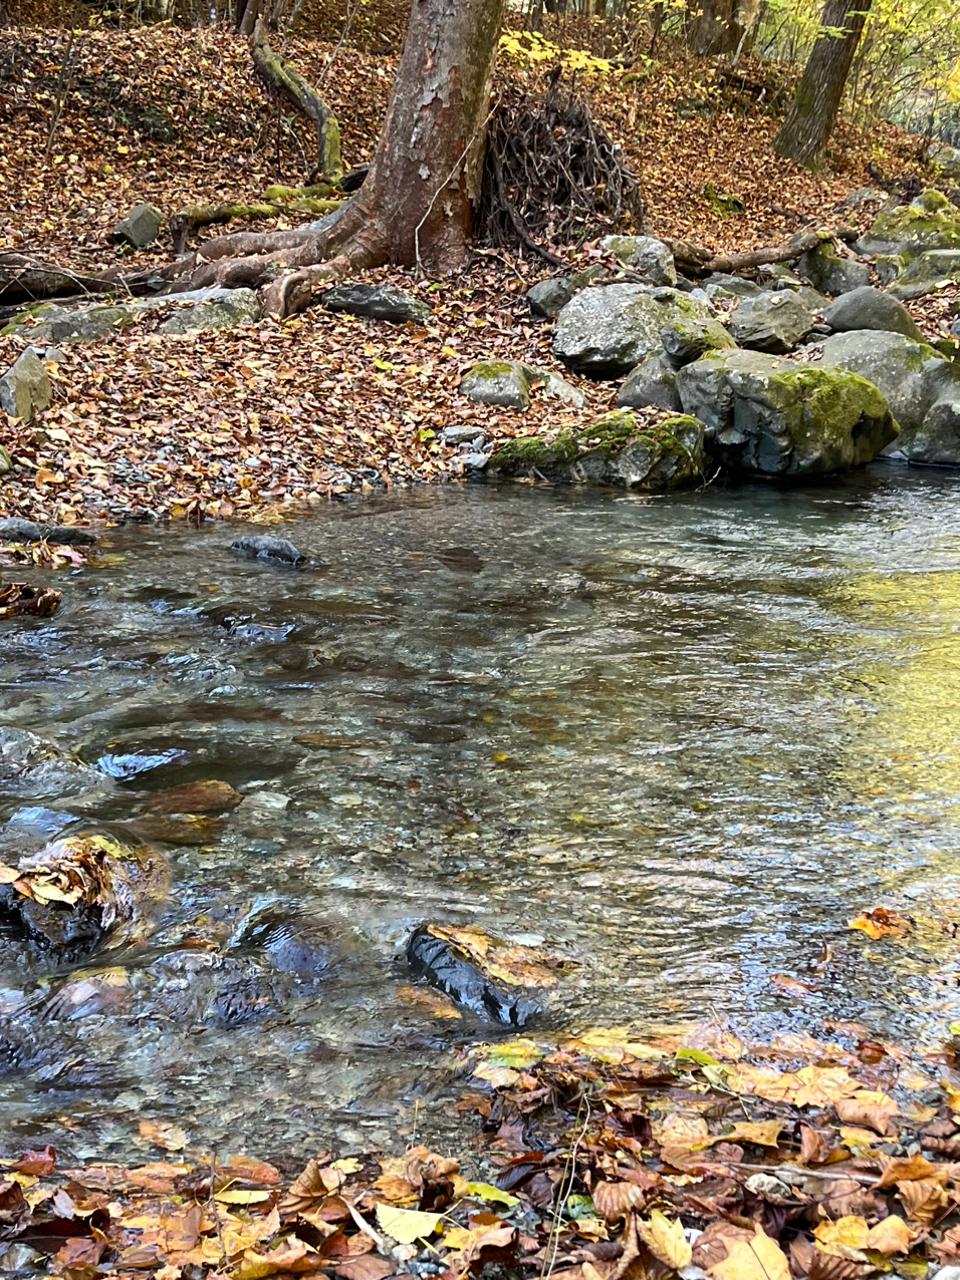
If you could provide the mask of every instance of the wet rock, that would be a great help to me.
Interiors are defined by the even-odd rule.
[[[21,800],[52,800],[94,789],[102,785],[103,780],[96,770],[85,764],[75,756],[27,730],[0,727],[0,794],[14,796]]]
[[[663,353],[649,357],[633,370],[618,393],[617,406],[623,408],[640,408],[652,406],[678,413],[682,410],[679,393],[676,384],[676,370]]]
[[[94,545],[97,541],[96,535],[89,530],[75,526],[40,524],[17,517],[0,519],[0,540],[8,542],[20,542],[29,543],[43,541],[61,545]]]
[[[611,235],[603,238],[600,243],[603,250],[614,255],[620,262],[648,278],[652,284],[673,287],[677,286],[677,274],[673,253],[667,245],[654,237],[640,236]]]
[[[127,845],[110,835],[91,832],[74,834],[52,842],[38,852],[21,858],[16,868],[0,867],[0,912],[23,931],[25,943],[60,962],[82,959],[108,943],[130,942],[143,928],[151,911],[168,891],[169,870],[165,861],[152,849]]]
[[[703,426],[691,417],[676,417],[654,425],[642,421],[627,410],[610,414],[578,432],[565,431],[551,441],[536,436],[513,438],[494,450],[486,473],[492,478],[533,475],[556,483],[596,485],[655,492],[697,484],[704,474]]]
[[[748,349],[774,354],[791,352],[813,329],[814,317],[810,310],[793,292],[784,290],[765,294],[744,300],[731,315],[728,322],[729,331],[737,344]]]
[[[288,540],[267,535],[245,535],[235,540],[228,549],[236,554],[246,558],[263,560],[293,567],[299,567],[307,563],[307,558]]]
[[[710,351],[730,348],[737,346],[730,334],[719,321],[714,319],[699,320],[675,319],[662,329],[660,335],[665,354],[674,368],[679,368],[701,358]]]
[[[252,642],[280,642],[287,640],[298,624],[293,621],[282,623],[274,623],[264,620],[271,616],[268,612],[255,610],[246,605],[227,602],[199,611],[198,617],[214,623],[228,632],[237,639]]]
[[[211,779],[195,782],[189,782],[162,791],[152,796],[147,803],[147,808],[154,812],[170,814],[218,814],[232,810],[242,803],[244,797],[225,781]]]
[[[676,379],[685,410],[696,415],[708,428],[708,448],[721,464],[735,471],[783,477],[840,471],[869,461],[897,436],[897,427],[884,396],[871,383],[846,371],[783,361],[756,351],[717,352],[680,370]]]
[[[873,330],[899,333],[917,342],[924,341],[922,333],[903,304],[889,294],[879,289],[869,286],[855,289],[840,297],[828,307],[824,314],[825,322],[836,332],[846,332],[860,330]]]
[[[164,219],[160,211],[148,204],[138,204],[115,227],[112,235],[115,240],[124,241],[136,248],[142,248],[150,244],[159,236],[164,224]]]
[[[870,284],[870,268],[866,263],[839,254],[832,241],[822,241],[815,250],[806,251],[799,260],[799,273],[809,279],[814,289],[821,293],[837,297]]]
[[[557,277],[538,282],[528,290],[526,297],[533,315],[545,319],[551,319],[573,298],[574,288],[568,277]]]
[[[960,389],[955,398],[947,397],[939,399],[932,404],[917,434],[904,445],[907,458],[913,464],[960,467]]]
[[[406,292],[393,286],[356,284],[335,287],[324,292],[320,298],[321,304],[330,311],[344,312],[361,317],[401,324],[409,322],[425,324],[433,313],[428,305]]]
[[[508,1026],[521,1027],[543,1008],[540,1002],[521,987],[513,988],[483,972],[468,952],[445,938],[436,936],[428,924],[416,928],[407,945],[406,955],[409,966],[415,976],[424,978],[458,1003],[485,1018]]]
[[[148,772],[188,759],[188,753],[182,748],[166,747],[156,750],[132,751],[115,753],[110,751],[97,759],[96,767],[111,777],[121,781],[128,781]]]
[[[52,387],[48,373],[38,352],[31,347],[23,351],[12,365],[0,378],[0,409],[13,417],[28,421],[37,412],[47,408],[52,402]],[[6,470],[10,469],[8,456]]]
[[[582,392],[551,371],[525,365],[519,362],[490,361],[476,364],[465,373],[461,381],[460,390],[472,400],[504,407],[527,409],[531,403],[531,391],[541,387],[544,396],[555,398],[581,409],[586,402]]]
[[[334,933],[329,922],[314,914],[294,911],[272,910],[259,915],[245,929],[240,942],[241,948],[253,948],[265,954],[279,971],[301,977],[316,977],[328,971],[337,954]]]
[[[613,284],[608,286],[587,288],[573,298],[558,315],[554,339],[554,350],[561,360],[574,371],[598,379],[614,378],[627,373],[648,356],[662,351],[660,331],[675,320],[708,320],[713,311],[708,303],[668,288],[653,289],[639,284]]]

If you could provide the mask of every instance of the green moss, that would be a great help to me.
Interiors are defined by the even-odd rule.
[[[882,418],[890,412],[885,397],[874,385],[859,375],[841,369],[801,368],[778,374],[769,380],[771,388],[782,387],[786,393],[785,401],[792,402],[798,389],[804,406],[803,421],[792,424],[796,435],[805,427],[822,437],[826,435],[838,449],[861,421]]]
[[[464,377],[488,379],[504,376],[508,376],[514,373],[515,366],[509,362],[501,361],[488,361],[475,364],[468,370]]]
[[[902,206],[880,215],[865,236],[867,242],[888,242],[899,246],[901,255],[912,259],[925,249],[936,248],[960,248],[960,210],[937,191],[928,190],[910,204]]]
[[[589,427],[577,433],[574,438],[580,450],[602,451],[607,457],[613,457],[620,453],[631,437],[635,436],[643,430],[634,413],[626,410],[614,412],[600,419]]]
[[[578,442],[571,431],[563,431],[554,441],[549,442],[538,436],[518,437],[508,441],[497,448],[491,460],[491,470],[512,473],[535,467],[539,469],[574,461],[579,453]]]

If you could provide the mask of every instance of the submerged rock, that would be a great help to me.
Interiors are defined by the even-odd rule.
[[[483,962],[463,945],[461,940],[468,940],[470,931],[460,931],[427,924],[418,927],[409,939],[406,950],[407,962],[415,976],[424,978],[459,1004],[485,1018],[508,1026],[523,1027],[530,1017],[542,1011],[542,1003],[519,983],[511,985],[484,967]]]
[[[679,371],[677,381],[684,408],[695,415],[708,427],[708,448],[721,464],[735,471],[787,477],[839,471],[871,461],[897,435],[897,427],[884,396],[869,381],[846,371],[784,361],[760,352],[736,351],[715,353]]]
[[[307,563],[307,559],[289,540],[265,535],[244,535],[233,542],[230,546],[229,551],[246,558],[264,560],[299,568]]]
[[[27,730],[0,726],[0,795],[13,796],[21,800],[52,800],[101,787],[105,780],[97,770],[83,762],[77,757]]]
[[[94,545],[97,541],[97,536],[88,529],[67,525],[57,525],[41,524],[17,517],[0,519],[0,541],[32,543],[42,541],[62,545]]]

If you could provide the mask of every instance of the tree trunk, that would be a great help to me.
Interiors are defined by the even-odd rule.
[[[472,228],[472,205],[479,191],[492,75],[505,0],[413,0],[406,40],[374,158],[360,191],[327,229],[262,234],[249,232],[207,241],[192,262],[175,262],[165,269],[178,290],[213,285],[262,287],[264,307],[271,315],[284,316],[308,306],[317,289],[353,270],[392,263],[444,274],[465,265]]]
[[[821,22],[821,28],[805,68],[790,111],[773,144],[778,154],[812,168],[820,162],[837,118],[847,79],[872,0],[827,0]]]

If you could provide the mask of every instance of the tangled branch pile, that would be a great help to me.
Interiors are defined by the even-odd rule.
[[[579,244],[605,230],[622,229],[625,220],[642,221],[642,201],[639,181],[627,166],[620,148],[593,118],[586,102],[564,88],[556,70],[545,93],[534,95],[506,87],[490,123],[477,223],[481,239],[495,246],[517,247],[518,242],[554,263],[560,262],[545,246],[549,244]]]

